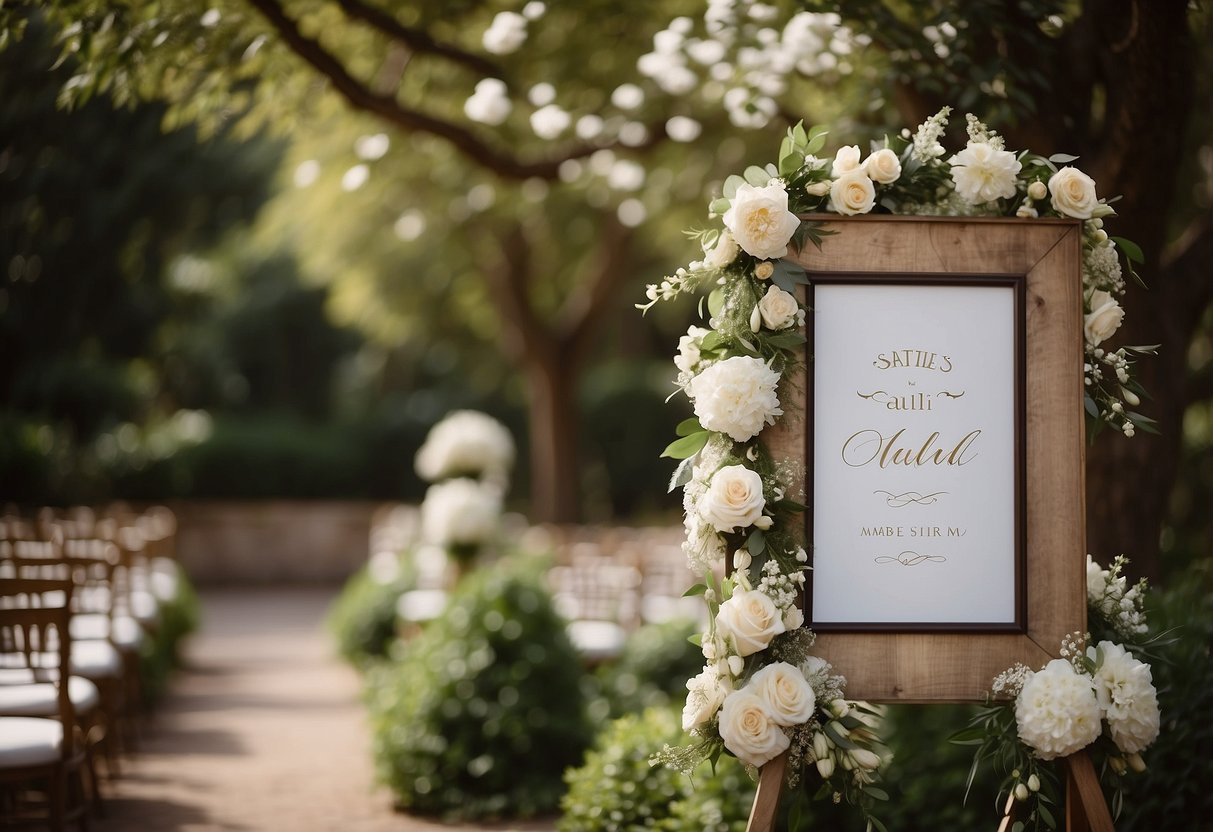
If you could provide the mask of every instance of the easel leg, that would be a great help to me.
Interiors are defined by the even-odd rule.
[[[1066,832],[1115,832],[1110,812],[1101,790],[1096,772],[1088,754],[1084,750],[1064,758],[1066,773]]]
[[[761,767],[759,782],[746,832],[774,832],[779,803],[784,783],[788,757],[786,751]]]

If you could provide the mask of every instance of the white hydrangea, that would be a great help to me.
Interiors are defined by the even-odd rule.
[[[1063,659],[1053,659],[1043,670],[1030,674],[1025,681],[1015,704],[1015,713],[1019,737],[1040,759],[1049,760],[1074,753],[1092,743],[1101,733],[1101,711],[1091,679],[1076,672],[1070,662]]]
[[[1145,582],[1141,581],[1128,588],[1126,578],[1120,573],[1128,559],[1121,555],[1115,559],[1110,569],[1104,569],[1088,555],[1087,560],[1087,595],[1088,605],[1104,618],[1119,636],[1129,640],[1146,633],[1148,629],[1144,607]]]
[[[1090,289],[1097,289],[1116,294],[1122,292],[1124,288],[1121,263],[1114,243],[1109,239],[1084,249],[1083,272],[1085,286]]]
[[[415,469],[420,477],[431,482],[458,475],[484,478],[504,486],[514,459],[515,449],[512,436],[506,427],[485,413],[469,410],[453,411],[431,428],[415,459]]]
[[[694,411],[704,428],[725,433],[738,443],[748,441],[783,413],[775,390],[781,376],[761,359],[745,356],[735,356],[711,365],[693,378],[688,386],[688,392],[694,402]]]
[[[423,536],[427,542],[444,547],[474,547],[488,542],[498,531],[502,505],[502,492],[497,486],[464,478],[457,478],[433,485],[428,489],[421,507]]]
[[[1104,713],[1112,739],[1123,753],[1129,754],[1141,752],[1157,739],[1160,727],[1160,711],[1150,666],[1137,659],[1123,647],[1108,641],[1101,641],[1096,648],[1088,648],[1088,657],[1099,662],[1093,677],[1098,701]]]
[[[679,338],[679,352],[674,358],[674,363],[680,372],[680,384],[684,384],[690,380],[702,358],[700,350],[704,336],[708,335],[711,330],[693,325],[688,328],[687,333]]]
[[[950,158],[951,174],[957,193],[968,202],[976,205],[1014,196],[1016,192],[1016,177],[1022,165],[1011,152],[999,149],[988,143],[970,141],[964,149]]]

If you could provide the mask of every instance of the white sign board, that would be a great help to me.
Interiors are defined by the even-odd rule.
[[[872,281],[854,277],[816,282],[812,288],[811,403],[812,517],[811,626],[819,630],[1023,630],[1020,571],[1022,560],[1022,376],[1018,294],[1013,282],[995,279]]]

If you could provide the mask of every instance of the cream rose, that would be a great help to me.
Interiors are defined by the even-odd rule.
[[[786,631],[780,612],[770,597],[758,590],[745,591],[738,587],[730,599],[721,605],[716,620],[718,630],[725,640],[732,642],[738,655],[746,657],[766,648],[773,637]]]
[[[1060,214],[1081,219],[1090,219],[1099,206],[1095,183],[1089,176],[1076,168],[1064,167],[1049,179],[1047,186],[1051,196],[1052,207]]]
[[[775,285],[771,285],[764,296],[757,305],[763,325],[769,329],[776,330],[784,329],[797,323],[800,313],[799,304],[794,296]]]
[[[856,215],[869,213],[874,206],[875,194],[873,182],[860,168],[836,178],[830,188],[830,206],[835,212],[845,215]]]
[[[1084,334],[1087,342],[1093,346],[1097,346],[1116,332],[1123,320],[1124,312],[1114,297],[1107,292],[1100,290],[1095,290],[1091,295],[1089,302],[1091,313],[1084,315]]]
[[[774,182],[759,189],[746,183],[739,187],[730,208],[723,217],[724,223],[742,249],[752,256],[762,259],[780,258],[786,255],[788,243],[800,224],[800,220],[788,210],[788,195],[782,183]]]
[[[759,695],[766,703],[773,720],[780,726],[794,726],[808,721],[813,714],[816,704],[814,690],[795,666],[785,662],[778,662],[766,666],[753,675],[747,687]]]
[[[883,148],[873,153],[865,160],[863,168],[866,174],[875,182],[883,184],[890,184],[896,182],[901,173],[901,165],[897,155],[891,148]]]
[[[756,767],[760,767],[787,749],[790,744],[789,738],[773,720],[763,699],[747,689],[728,694],[719,712],[719,733],[727,749],[743,762]]]
[[[835,178],[847,173],[861,169],[860,159],[861,153],[860,149],[857,145],[840,147],[832,164],[831,175]]]
[[[762,515],[765,504],[761,479],[758,474],[742,465],[724,466],[714,474],[707,490],[699,501],[699,511],[703,519],[719,532],[728,532],[753,525]]]
[[[710,251],[706,252],[704,263],[705,267],[711,269],[721,269],[731,264],[736,258],[740,249],[732,234],[726,229],[719,236],[715,244]]]

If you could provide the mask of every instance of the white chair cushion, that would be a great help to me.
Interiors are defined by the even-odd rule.
[[[178,566],[175,561],[168,558],[155,558],[151,564],[150,587],[153,595],[161,602],[168,602],[178,598],[179,588]]]
[[[626,640],[626,634],[623,627],[613,622],[594,620],[579,620],[570,622],[567,626],[567,631],[573,645],[580,655],[588,661],[595,662],[617,657],[621,652]]]
[[[120,676],[122,669],[121,657],[114,645],[107,641],[94,640],[73,642],[71,652],[71,672],[89,679],[113,678]]]
[[[154,595],[146,590],[131,591],[130,598],[130,611],[132,616],[142,624],[155,624],[159,618],[159,604]]]
[[[51,683],[31,683],[29,684],[0,684],[0,714],[19,716],[53,716],[57,714],[58,705],[55,685]],[[69,697],[77,714],[87,714],[99,704],[99,690],[90,680],[77,676],[72,676],[69,680]]]
[[[63,732],[61,723],[56,720],[25,717],[0,717],[0,769],[11,769],[52,764],[60,759]]]
[[[89,640],[108,639],[110,634],[110,616],[100,613],[80,613],[72,616],[70,623],[70,633],[73,640]]]
[[[144,631],[138,622],[130,616],[118,615],[111,620],[108,616],[100,614],[78,614],[71,618],[71,634],[74,642],[112,639],[115,645],[124,651],[136,651],[142,646],[144,639]]]

